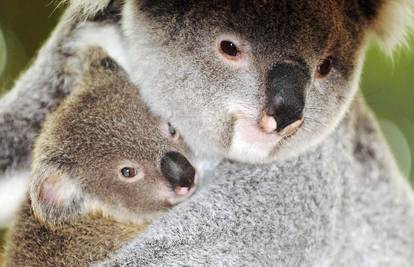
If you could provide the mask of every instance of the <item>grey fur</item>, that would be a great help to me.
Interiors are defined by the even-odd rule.
[[[227,8],[216,8],[209,6],[220,1],[201,1],[194,7],[195,1],[140,1],[126,0],[120,24],[128,47],[127,52],[132,68],[131,79],[142,88],[141,93],[149,107],[158,115],[174,123],[199,159],[216,162],[225,157],[242,159],[246,152],[230,153],[234,135],[234,114],[227,113],[228,99],[253,111],[253,119],[259,114],[265,101],[263,81],[270,66],[287,55],[298,55],[305,59],[310,69],[314,69],[328,47],[333,47],[340,61],[329,78],[318,83],[314,79],[308,89],[305,127],[267,157],[255,161],[280,160],[272,165],[249,165],[238,163],[224,163],[215,171],[213,183],[157,223],[145,234],[107,263],[121,265],[253,265],[324,266],[411,266],[414,260],[410,255],[413,250],[413,199],[411,190],[396,169],[393,159],[372,120],[360,104],[349,107],[356,92],[367,36],[372,32],[389,35],[398,23],[388,23],[392,17],[397,21],[406,14],[391,11],[410,10],[409,1],[401,0],[392,1],[384,0],[372,9],[362,10],[360,5],[371,5],[371,1],[264,1],[251,2],[249,11],[238,16],[231,14],[232,10]],[[210,49],[216,35],[228,30],[246,37],[258,53],[250,69],[234,71],[219,62]],[[264,8],[264,17],[258,16],[266,3],[278,3],[293,12],[288,16],[291,28],[276,32],[278,23],[288,24],[284,13],[266,27],[258,27],[273,9]],[[41,91],[30,88],[33,80],[40,85],[45,79],[55,81],[56,71],[40,77],[29,71],[23,78],[19,90]],[[50,63],[61,56],[44,51]],[[343,119],[346,109],[349,117],[334,132],[335,126]],[[68,40],[62,35],[63,40],[51,42],[51,47]],[[43,68],[44,61],[34,65],[34,70]],[[297,157],[298,153],[308,149],[307,154]],[[29,108],[37,111],[35,101]],[[225,27],[221,23],[234,18]],[[405,32],[404,27],[398,27],[398,33]],[[340,39],[332,41],[329,34]],[[248,6],[250,1],[240,1]],[[279,161],[291,157],[291,161]]]
[[[31,152],[34,140],[41,128],[43,122],[48,114],[55,110],[57,107],[70,92],[73,87],[73,83],[72,76],[68,74],[64,67],[67,59],[76,49],[72,44],[78,30],[83,28],[86,22],[80,18],[74,16],[74,11],[69,7],[62,17],[60,23],[53,32],[48,40],[38,53],[36,59],[31,66],[17,81],[12,90],[1,99],[0,106],[0,179],[8,173],[23,169],[28,169],[30,164]],[[96,23],[104,25],[105,21]]]
[[[366,115],[366,111],[363,107],[355,105],[350,114],[337,130],[316,149],[294,160],[263,166],[255,166],[226,162],[215,171],[215,181],[151,226],[144,234],[100,266],[344,266],[413,266],[414,236],[414,212],[413,197],[408,184],[390,164],[389,152],[371,117]]]
[[[39,131],[42,123],[45,118],[69,92],[68,88],[65,84],[65,74],[64,70],[65,52],[62,46],[64,42],[69,35],[77,21],[68,22],[68,13],[61,19],[67,23],[62,23],[57,27],[48,41],[38,53],[37,59],[27,71],[16,83],[13,89],[0,100],[0,177],[6,172],[12,171],[15,169],[28,169],[30,162],[30,153],[34,139]]]

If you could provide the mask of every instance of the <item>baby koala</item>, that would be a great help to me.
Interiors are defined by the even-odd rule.
[[[139,96],[138,89],[129,82],[127,74],[100,48],[92,47],[79,51],[66,67],[71,71],[81,70],[79,82],[73,92],[47,121],[35,145],[29,193],[30,197],[21,209],[9,241],[6,261],[8,266],[86,266],[95,261],[102,260],[123,244],[145,229],[146,223],[167,209],[189,197],[195,190],[197,182],[197,172],[184,155],[187,149],[172,126],[152,115]]]

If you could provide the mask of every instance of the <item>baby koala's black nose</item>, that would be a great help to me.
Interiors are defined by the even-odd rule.
[[[161,171],[164,176],[170,183],[174,187],[185,187],[189,188],[193,186],[195,178],[196,171],[189,161],[181,154],[177,152],[171,152],[166,153],[161,160]]]

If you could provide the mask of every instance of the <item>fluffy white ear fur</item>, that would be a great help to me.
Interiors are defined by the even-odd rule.
[[[111,1],[112,0],[63,0],[63,3],[69,3],[71,8],[79,15],[82,17],[86,17],[93,16],[107,7]]]
[[[381,45],[385,52],[386,52],[390,55],[395,48],[401,45],[405,45],[409,34],[414,27],[414,0],[385,0],[384,3],[380,9],[377,16],[372,23],[375,36],[379,39]]]
[[[60,171],[56,170],[53,168],[42,169],[39,173],[34,172],[32,179],[29,186],[29,192],[32,206],[35,216],[44,223],[50,224],[54,224],[70,220],[82,214],[85,208],[85,197],[82,189],[76,179],[73,179]]]

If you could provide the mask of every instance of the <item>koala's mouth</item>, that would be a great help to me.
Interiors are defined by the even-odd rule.
[[[283,140],[291,139],[296,133],[297,129],[289,130],[288,134],[284,133],[279,133],[275,131],[267,132],[261,126],[256,119],[243,117],[245,118],[237,118],[234,125],[232,140],[228,153],[228,157],[233,160],[244,162],[257,163],[261,163],[268,162],[272,156],[275,148],[279,147]],[[302,121],[297,123],[304,123]]]

